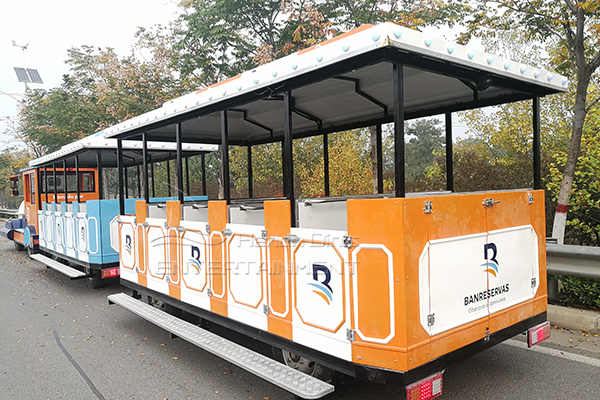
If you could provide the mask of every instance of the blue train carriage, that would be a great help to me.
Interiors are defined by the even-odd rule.
[[[177,154],[174,143],[156,142],[124,141],[119,144],[115,139],[105,139],[100,132],[30,162],[30,167],[22,171],[24,183],[24,212],[20,218],[9,221],[3,232],[8,239],[13,240],[18,250],[28,249],[31,258],[74,279],[88,277],[93,288],[101,287],[104,279],[119,277],[119,257],[117,244],[110,242],[110,227],[119,214],[119,203],[115,187],[117,178],[126,182],[124,205],[126,212],[134,212],[136,199],[144,198],[144,190],[154,194],[159,184],[166,195],[161,197],[153,196],[149,202],[158,205],[174,198],[170,184],[170,172],[164,175],[168,181],[152,183],[149,187],[141,188],[139,176],[140,164],[152,168],[159,163],[168,164]],[[185,145],[184,160],[219,149],[216,145],[196,144]],[[118,146],[122,146],[123,164],[118,165],[115,154]],[[185,197],[192,201],[201,202],[207,199],[206,194]],[[143,150],[144,143],[148,147]]]
[[[547,310],[544,199],[540,171],[540,97],[567,90],[566,78],[538,68],[507,60],[388,23],[363,27],[170,102],[159,109],[106,129],[107,138],[185,142],[221,144],[224,200],[209,201],[205,212],[197,212],[182,198],[168,202],[162,216],[147,199],[137,202],[134,215],[128,211],[124,191],[120,190],[118,231],[121,259],[121,283],[133,290],[133,295],[113,294],[108,299],[179,336],[304,398],[319,398],[335,389],[331,384],[318,379],[344,375],[384,383],[398,383],[408,398],[430,399],[442,395],[442,371],[449,365],[525,331],[531,346],[549,337]],[[532,187],[517,190],[454,193],[451,120],[453,112],[529,99],[532,105]],[[372,126],[377,127],[377,195],[331,197],[329,191],[328,134]],[[435,115],[443,115],[446,123],[447,190],[433,193],[405,193],[404,120]],[[323,137],[323,198],[295,199],[292,140],[312,136]],[[252,146],[268,143],[282,143],[283,199],[253,198]],[[229,146],[247,147],[249,199],[230,198]],[[271,345],[282,364],[216,336],[210,327],[222,326]],[[382,170],[382,124],[393,124],[395,185],[393,193],[384,193]],[[171,315],[149,305],[138,298],[167,304]],[[201,326],[184,323],[177,315],[182,315]],[[149,173],[144,169],[141,176],[147,182]],[[180,172],[183,167],[179,156],[176,167]]]

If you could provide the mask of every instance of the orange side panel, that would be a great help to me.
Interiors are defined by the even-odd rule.
[[[146,246],[145,231],[143,224],[145,223],[147,216],[147,210],[146,203],[143,199],[136,202],[136,219],[138,224],[136,228],[137,232],[138,256],[138,284],[147,287],[146,264],[146,253],[145,244]]]
[[[213,296],[211,296],[211,311],[224,316],[228,316],[226,280],[224,275],[227,273],[226,268],[226,263],[225,238],[221,235],[212,233],[221,232],[226,228],[227,220],[227,205],[226,201],[208,201],[209,222],[211,233],[209,236],[209,242],[211,254],[209,270],[211,291],[213,292]],[[221,298],[217,298],[214,294],[216,294]]]
[[[432,216],[424,212],[424,202],[432,199],[418,198],[405,198],[404,203],[404,252],[405,274],[400,279],[404,281],[406,293],[406,306],[404,310],[398,310],[398,312],[404,312],[406,316],[407,356],[409,369],[427,362],[431,359],[431,353],[430,337],[421,325],[420,318],[419,275],[419,263],[422,252],[429,240],[428,219]]]
[[[181,206],[179,201],[166,201],[167,211],[167,224],[169,229],[168,232],[169,270],[169,295],[180,300],[181,296],[180,268],[178,255],[180,244],[178,231],[173,228],[179,227],[181,215]],[[137,210],[137,203],[136,205],[136,212]]]
[[[351,302],[354,316],[352,322],[356,340],[352,344],[352,361],[360,364],[405,371],[407,367],[406,348],[406,316],[404,312],[406,307],[403,229],[403,199],[353,199],[347,201],[348,227],[348,234],[352,237],[353,247],[350,251],[353,263],[353,281],[356,280],[356,285],[352,285]],[[389,302],[390,296],[393,300],[393,313]],[[354,304],[358,304],[358,313],[354,312]],[[388,278],[391,266],[392,278]]]
[[[545,198],[545,190],[529,191],[533,196],[533,201],[530,210],[531,223],[538,237],[539,265],[539,286],[537,292],[534,297],[533,310],[534,315],[547,311],[547,260],[546,249]]]
[[[269,332],[292,340],[291,309],[292,305],[291,296],[292,276],[290,272],[291,266],[290,262],[291,256],[287,243],[281,241],[290,233],[291,225],[291,214],[290,201],[286,200],[268,201],[264,202],[265,212],[265,227],[267,231],[268,273],[268,280],[269,284],[267,290],[269,295],[271,311],[268,316],[268,326]],[[282,315],[273,315],[274,312]],[[287,291],[286,288],[286,277],[287,279]]]

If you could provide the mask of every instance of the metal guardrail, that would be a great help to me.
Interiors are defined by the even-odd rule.
[[[18,210],[14,209],[6,209],[0,208],[0,215],[5,215],[18,216]]]
[[[550,275],[558,275],[594,279],[600,279],[600,247],[551,244],[546,244],[547,264],[547,273]]]

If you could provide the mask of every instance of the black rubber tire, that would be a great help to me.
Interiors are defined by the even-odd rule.
[[[14,245],[14,246],[17,251],[23,251],[25,250],[25,246],[15,241],[14,242],[13,241]]]
[[[88,275],[88,280],[92,289],[97,289],[102,287],[103,285],[103,281],[100,273],[93,273],[90,275]]]
[[[310,360],[300,357],[304,362],[308,362],[311,367],[310,372],[304,372],[316,378],[326,382],[333,382],[333,371],[329,368],[323,366]],[[275,346],[272,346],[272,350],[273,358],[277,361],[290,366],[285,360],[284,352],[285,351]],[[295,369],[299,369],[296,366]]]

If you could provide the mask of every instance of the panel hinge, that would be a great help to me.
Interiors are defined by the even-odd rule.
[[[267,304],[263,304],[263,312],[265,315],[269,315],[270,314],[270,310],[268,305]]]
[[[168,275],[167,275],[165,279],[168,284],[170,283],[170,279]]]
[[[428,315],[427,316],[427,322],[428,326],[433,326],[435,323],[435,313],[433,313]]]
[[[183,231],[184,233],[185,229],[183,226],[178,226],[176,229],[177,231],[182,233]]]
[[[528,202],[529,204],[533,204],[534,200],[534,196],[532,194],[528,194]]]
[[[535,288],[537,285],[537,278],[532,278],[531,281],[531,287]]]
[[[207,293],[208,297],[212,297],[212,291],[209,287],[207,290]]]
[[[261,236],[263,240],[266,240],[267,238],[267,230],[261,230]]]
[[[425,214],[429,214],[432,213],[432,202],[430,201],[425,201],[424,204],[424,209],[423,209]]]
[[[300,239],[297,235],[289,234],[285,236],[285,240],[290,243],[297,243],[301,240]]]
[[[137,218],[134,217],[133,222],[134,225],[137,225]]]
[[[348,248],[352,248],[353,246],[353,239],[351,236],[345,235],[343,237],[343,247]]]
[[[485,208],[489,208],[494,206],[496,204],[501,202],[499,201],[494,201],[494,199],[490,198],[483,200],[483,205]]]
[[[120,224],[123,222],[120,218],[115,221]]]
[[[168,229],[169,228],[167,220],[166,222],[165,220],[164,225],[165,229]]]
[[[355,331],[351,329],[347,329],[346,332],[346,336],[348,341],[354,342],[356,338]]]
[[[231,236],[232,234],[232,230],[227,228],[222,230],[222,234],[225,236]]]
[[[210,234],[210,225],[208,224],[206,224],[206,233],[209,234]]]
[[[149,227],[149,223],[148,222],[144,222],[142,225],[143,227],[148,228]]]
[[[490,341],[490,332],[489,328],[486,328],[484,340],[485,341],[487,342]]]

